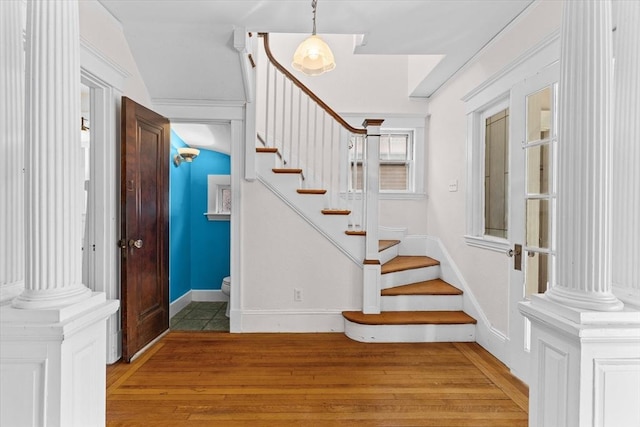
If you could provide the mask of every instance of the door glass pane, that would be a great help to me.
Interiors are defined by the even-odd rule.
[[[505,109],[487,118],[485,125],[485,216],[485,235],[506,238],[508,229],[507,219],[508,215],[508,155],[509,110]]]
[[[532,94],[527,97],[527,127],[526,131],[527,137],[527,142],[531,142],[550,138],[551,112],[551,87],[548,87]]]
[[[549,194],[549,164],[550,160],[549,151],[549,144],[544,144],[542,145],[534,146],[527,149],[527,193],[532,194]]]
[[[533,254],[533,256],[527,256],[522,259],[526,259],[526,275],[525,282],[526,280],[525,297],[528,298],[532,294],[539,293],[543,293],[547,290],[548,276],[548,254],[542,253],[529,252],[529,255]]]
[[[527,222],[526,233],[526,246],[530,247],[547,248],[549,247],[549,201],[545,199],[529,199],[526,203],[526,218]]]

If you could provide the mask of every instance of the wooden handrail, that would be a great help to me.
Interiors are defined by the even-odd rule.
[[[324,102],[312,91],[301,82],[275,59],[270,49],[268,33],[259,33],[258,35],[263,38],[264,48],[268,58],[272,64],[301,90],[318,104],[328,114],[332,117],[345,128],[351,132],[357,134],[367,134],[367,130],[356,128],[347,123],[343,118]]]

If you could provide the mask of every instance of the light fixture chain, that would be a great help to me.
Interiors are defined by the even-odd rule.
[[[317,0],[312,0],[313,18],[313,28],[312,35],[316,35],[316,14]]]

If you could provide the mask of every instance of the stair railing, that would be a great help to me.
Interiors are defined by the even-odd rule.
[[[346,234],[365,235],[365,312],[379,311],[379,270],[378,241],[379,141],[381,120],[365,120],[362,128],[353,127],[275,59],[269,47],[269,37],[267,33],[260,33],[266,57],[265,65],[257,67],[256,98],[256,128],[258,132],[258,143],[266,147],[277,149],[280,167],[287,169],[301,169],[303,176],[303,188],[310,191],[326,190],[328,211],[350,211]],[[377,275],[372,284],[373,272],[372,267],[377,265]]]

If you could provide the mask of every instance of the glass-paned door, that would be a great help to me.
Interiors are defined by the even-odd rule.
[[[554,234],[556,197],[557,110],[557,86],[558,66],[554,65],[515,86],[511,94],[511,163],[510,214],[511,234],[509,239],[514,248],[511,254],[513,261],[510,276],[510,356],[513,373],[528,383],[530,338],[530,324],[518,310],[518,303],[537,293],[544,293],[552,280],[554,270],[555,250]]]

